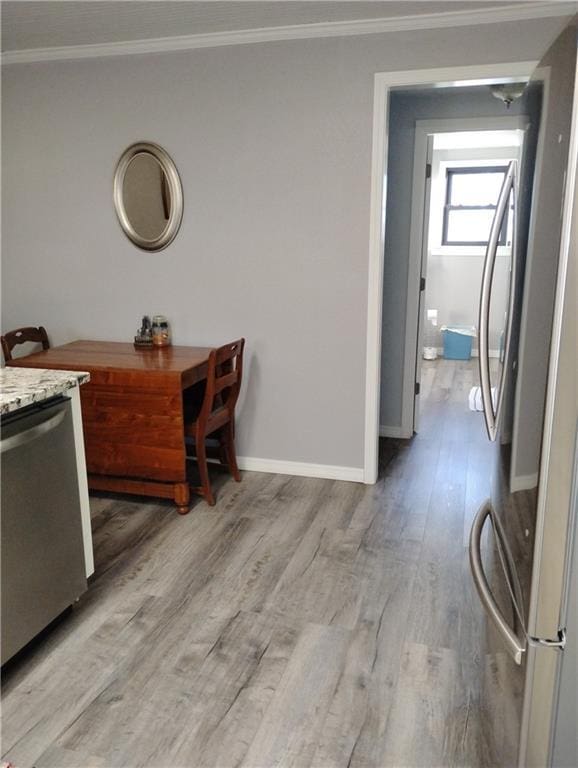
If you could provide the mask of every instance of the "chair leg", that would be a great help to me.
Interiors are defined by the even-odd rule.
[[[240,482],[241,478],[237,464],[234,440],[234,426],[232,422],[228,422],[222,430],[220,434],[219,441],[225,452],[227,459],[230,472],[236,482]]]
[[[196,439],[196,452],[203,496],[209,505],[211,506],[215,505],[215,501],[211,488],[206,457],[206,450],[204,438]]]

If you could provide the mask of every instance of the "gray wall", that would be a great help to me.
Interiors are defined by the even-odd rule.
[[[388,428],[401,427],[402,408],[403,364],[411,216],[411,200],[415,130],[415,121],[420,120],[497,117],[524,114],[520,102],[514,102],[508,111],[484,86],[475,88],[435,89],[393,92],[390,101],[390,138],[388,164],[388,186],[396,192],[388,195],[386,217],[383,310],[382,375],[381,386],[381,425]]]
[[[243,334],[247,339],[247,376],[239,411],[238,450],[246,456],[354,467],[363,465],[366,327],[373,75],[379,71],[538,58],[561,26],[559,19],[466,28],[217,48],[177,53],[4,67],[3,76],[3,328],[44,323],[56,345],[76,338],[130,340],[144,311],[168,315],[177,344],[217,344]],[[181,174],[186,208],[181,231],[169,249],[157,255],[139,252],[122,234],[112,208],[111,187],[115,163],[125,147],[139,139],[158,141],[172,156]],[[387,307],[385,347],[391,356],[386,402],[396,420],[402,352],[404,254],[400,251],[395,268],[389,245],[385,281],[395,300]]]

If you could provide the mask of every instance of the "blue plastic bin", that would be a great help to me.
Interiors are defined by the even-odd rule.
[[[443,346],[445,359],[462,360],[467,360],[471,359],[472,340],[476,330],[471,326],[456,326],[443,329]]]

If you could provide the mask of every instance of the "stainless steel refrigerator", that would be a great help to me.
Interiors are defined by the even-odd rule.
[[[576,174],[578,154],[576,68],[577,29],[575,20],[552,45],[531,79],[543,83],[542,110],[536,156],[531,165],[511,163],[505,176],[488,245],[480,295],[479,341],[480,379],[488,439],[492,441],[491,496],[475,516],[470,536],[470,568],[486,617],[480,633],[484,647],[471,651],[480,654],[483,696],[482,710],[485,758],[488,765],[501,766],[576,768],[578,764],[576,696],[576,639],[575,634],[576,567],[572,556],[576,522],[575,457],[577,414],[577,318],[576,263],[578,216]],[[524,200],[528,209],[516,218],[510,256],[510,286],[508,308],[496,307],[493,301],[497,246],[504,216],[520,214],[519,198]],[[499,360],[489,358],[488,338],[498,322],[503,331]],[[516,467],[523,456],[530,469],[521,479]]]

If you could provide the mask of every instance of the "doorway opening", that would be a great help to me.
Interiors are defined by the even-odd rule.
[[[488,130],[457,130],[460,121],[448,120],[444,133],[417,122],[415,157],[419,158],[424,154],[419,144],[426,143],[426,164],[423,170],[424,183],[423,212],[418,209],[419,198],[413,207],[412,228],[421,224],[422,240],[421,290],[419,299],[414,403],[412,431],[419,432],[423,407],[422,391],[430,388],[437,371],[442,367],[455,371],[455,375],[473,379],[468,390],[464,381],[455,381],[471,410],[481,410],[481,400],[473,358],[478,358],[478,328],[480,289],[492,221],[498,202],[501,188],[511,162],[521,165],[526,126],[525,118],[507,117],[502,119],[505,128],[496,131],[493,123]],[[495,367],[503,360],[506,341],[504,323],[509,299],[508,290],[513,241],[513,200],[511,196],[498,238],[497,256],[494,267],[494,287],[489,332],[490,365]]]
[[[379,434],[395,437],[410,437],[413,433],[414,409],[414,391],[408,396],[407,381],[415,385],[420,284],[422,228],[417,242],[418,258],[408,258],[407,251],[400,261],[390,257],[392,253],[391,242],[385,242],[391,233],[391,221],[402,221],[390,209],[390,202],[411,194],[413,183],[412,171],[405,174],[397,185],[392,182],[397,157],[389,152],[394,130],[400,128],[413,155],[415,138],[415,121],[440,119],[434,114],[423,113],[414,117],[411,129],[393,121],[393,99],[426,93],[431,100],[439,101],[442,95],[451,94],[458,100],[443,119],[471,120],[470,131],[475,131],[482,117],[494,117],[494,130],[503,130],[500,119],[517,115],[514,109],[505,115],[505,107],[490,95],[489,99],[496,104],[496,111],[472,117],[460,110],[466,90],[479,89],[489,93],[488,85],[492,83],[511,83],[527,80],[536,62],[515,63],[433,70],[381,73],[375,76],[369,273],[368,278],[368,312],[364,480],[369,484],[377,480]],[[406,238],[415,237],[415,229],[409,226],[409,215],[403,224]],[[397,328],[390,324],[390,310],[397,315]],[[412,350],[405,342],[408,334],[414,339]],[[394,392],[394,397],[383,398],[383,391]],[[387,231],[385,186],[387,181]],[[414,317],[410,324],[404,321],[410,314]],[[395,343],[387,349],[386,339]],[[392,296],[386,296],[385,290],[393,290]],[[391,268],[397,271],[392,280]],[[415,312],[409,312],[412,301]],[[389,407],[398,411],[384,412]],[[493,127],[485,125],[485,131]]]

